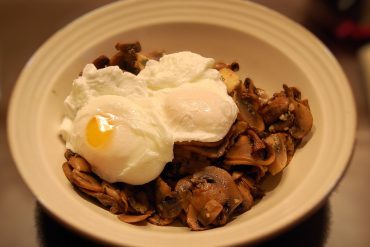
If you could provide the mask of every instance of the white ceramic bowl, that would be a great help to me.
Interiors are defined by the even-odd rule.
[[[40,202],[54,215],[72,228],[102,241],[118,245],[163,246],[233,245],[239,243],[251,243],[280,232],[311,213],[328,196],[343,174],[351,154],[355,134],[356,116],[352,94],[344,74],[333,56],[315,37],[303,28],[277,13],[253,3],[238,1],[176,1],[170,0],[148,1],[120,1],[96,10],[78,19],[59,31],[44,44],[29,61],[20,75],[11,100],[8,119],[8,135],[12,153],[22,177]],[[168,52],[188,50],[229,62],[236,60],[241,64],[240,75],[251,77],[258,86],[271,92],[280,90],[283,83],[298,87],[309,100],[314,118],[314,126],[310,140],[297,152],[289,166],[277,180],[276,188],[268,192],[266,197],[250,210],[223,227],[201,232],[192,232],[184,227],[137,226],[123,223],[107,211],[83,199],[74,191],[62,172],[64,146],[56,133],[63,114],[63,101],[71,87],[71,83],[85,65],[101,54],[113,54],[116,41],[130,42],[140,40],[145,51],[164,49]]]

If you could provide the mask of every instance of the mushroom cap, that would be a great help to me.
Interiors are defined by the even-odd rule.
[[[226,223],[229,217],[233,212],[242,202],[243,198],[238,188],[230,174],[226,170],[213,166],[208,166],[190,176],[180,179],[176,185],[175,189],[182,201],[186,200],[186,203],[182,204],[187,214],[187,224],[194,230],[202,230],[210,225],[221,225]],[[203,224],[202,228],[199,223]]]

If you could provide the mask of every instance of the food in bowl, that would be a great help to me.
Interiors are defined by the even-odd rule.
[[[91,64],[86,65],[81,75],[73,82],[72,91],[65,101],[66,115],[61,126],[61,134],[66,142],[66,161],[63,165],[63,171],[70,182],[79,190],[94,198],[125,222],[134,223],[146,220],[157,225],[169,225],[177,219],[194,230],[204,230],[224,225],[233,217],[250,209],[263,194],[260,184],[268,174],[275,175],[282,171],[291,160],[302,139],[310,132],[313,122],[308,100],[302,99],[300,90],[283,85],[283,90],[269,97],[265,91],[256,87],[251,79],[241,80],[236,72],[239,68],[237,62],[227,65],[188,51],[169,54],[160,53],[142,54],[140,42],[130,44],[116,44],[117,53],[112,57],[101,56]]]

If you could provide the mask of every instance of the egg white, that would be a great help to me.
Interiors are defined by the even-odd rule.
[[[145,183],[152,180],[158,176],[163,169],[166,163],[172,160],[173,156],[173,141],[171,136],[166,130],[160,119],[156,119],[150,112],[148,108],[148,102],[143,97],[139,100],[131,99],[113,95],[107,95],[94,98],[78,112],[73,123],[73,127],[70,139],[70,144],[74,147],[74,151],[83,156],[91,165],[94,172],[100,177],[109,182],[123,182],[136,185]],[[93,147],[87,140],[86,131],[88,123],[97,115],[113,116],[110,123],[114,126],[110,139],[103,147]]]

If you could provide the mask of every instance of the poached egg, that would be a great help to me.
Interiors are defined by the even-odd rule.
[[[173,159],[173,146],[175,142],[191,141],[212,142],[221,140],[229,130],[236,118],[238,109],[232,98],[228,95],[226,87],[220,78],[219,72],[213,68],[214,60],[210,58],[206,58],[194,53],[186,51],[163,56],[159,61],[149,60],[144,68],[137,76],[128,72],[124,72],[115,66],[97,69],[91,64],[86,65],[81,76],[74,80],[71,93],[65,100],[66,114],[61,126],[61,134],[66,142],[66,147],[84,157],[91,165],[94,172],[103,179],[109,182],[123,182],[135,185],[144,184],[158,177],[165,165]]]

